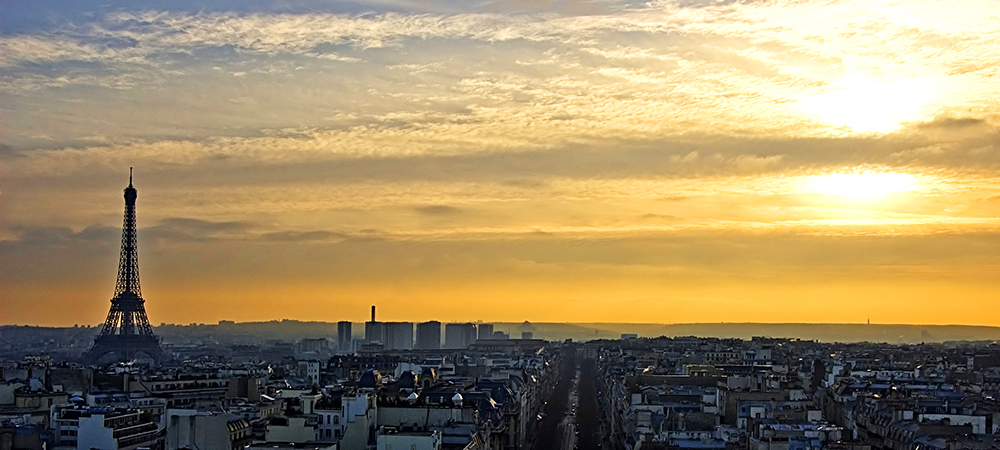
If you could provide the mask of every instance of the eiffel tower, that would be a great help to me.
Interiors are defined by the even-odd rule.
[[[108,354],[115,354],[119,361],[129,361],[135,359],[137,354],[142,353],[159,363],[165,359],[165,354],[160,346],[159,339],[155,336],[147,318],[139,282],[135,205],[138,191],[132,186],[132,175],[130,167],[130,183],[124,191],[125,207],[121,250],[117,281],[114,296],[111,300],[111,308],[100,334],[96,337],[93,345],[84,355],[84,359],[96,363]]]

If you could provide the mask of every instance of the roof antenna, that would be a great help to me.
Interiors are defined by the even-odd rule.
[[[128,186],[132,186],[132,169],[134,168],[130,167],[130,185]]]

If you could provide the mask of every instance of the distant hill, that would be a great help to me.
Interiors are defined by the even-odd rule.
[[[905,343],[958,341],[987,341],[1000,340],[1000,327],[953,325],[894,325],[870,324],[747,323],[637,324],[613,323],[590,323],[578,324],[556,323],[532,323],[534,337],[552,340],[569,338],[583,341],[597,339],[618,339],[624,333],[633,333],[641,337],[676,336],[725,337],[749,339],[755,336],[790,338],[828,342],[872,342]],[[523,323],[495,324],[495,329],[511,333],[511,337],[519,337]]]
[[[522,331],[530,331],[534,337],[549,340],[564,340],[585,341],[599,339],[619,339],[622,333],[632,333],[641,337],[678,336],[721,337],[749,339],[755,336],[790,338],[828,342],[885,342],[894,344],[907,343],[956,341],[1000,341],[1000,327],[952,325],[894,325],[785,323],[781,324],[755,323],[632,324],[626,323],[522,323],[494,323],[494,330],[509,333],[511,338],[520,338]],[[224,345],[235,343],[265,343],[269,341],[294,342],[303,338],[337,338],[337,323],[321,322],[283,320],[279,321],[235,323],[226,320],[216,324],[164,325],[153,328],[167,344],[196,344],[200,342],[211,341]],[[99,331],[98,327],[56,328],[25,326],[0,326],[0,349],[23,349],[25,344],[34,343],[40,349],[71,343],[75,346],[87,347]],[[353,323],[354,338],[363,337],[364,323]]]
[[[580,323],[517,323],[494,323],[494,330],[509,333],[512,338],[520,338],[522,331],[532,331],[533,337],[549,340],[571,339],[578,341],[601,339],[618,339],[624,333],[634,333],[641,337],[676,336],[724,337],[749,339],[755,336],[794,338],[827,342],[872,342],[905,343],[958,341],[987,341],[1000,340],[1000,327],[953,325],[816,324],[804,323],[700,323],[678,324]],[[164,338],[206,336],[243,336],[258,339],[276,339],[292,341],[306,337],[323,337],[336,338],[338,324],[329,322],[309,322],[290,320],[237,323],[226,322],[216,325],[163,326],[155,328]],[[363,334],[364,323],[353,323],[353,330],[356,338]]]

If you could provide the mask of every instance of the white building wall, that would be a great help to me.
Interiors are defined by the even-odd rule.
[[[118,445],[117,441],[113,436],[113,429],[104,426],[105,415],[101,414],[94,414],[89,417],[80,417],[78,426],[77,447],[78,450],[89,450],[94,448],[104,450],[118,450]]]
[[[338,441],[343,435],[347,423],[345,419],[343,409],[337,410],[332,409],[328,410],[324,409],[315,410],[320,417],[320,425],[318,431],[318,440],[327,442],[334,441]]]
[[[209,448],[228,449],[231,445],[230,432],[227,426],[229,420],[224,414],[200,413],[192,409],[168,409],[166,416],[166,450],[174,450],[184,448]]]
[[[441,432],[435,431],[428,435],[402,434],[381,434],[377,436],[377,450],[441,450],[442,446]]]
[[[274,425],[268,425],[266,432],[266,440],[277,442],[289,442],[302,443],[315,440],[316,436],[316,430],[313,426],[307,425],[307,419],[304,417],[288,417],[288,426]]]
[[[377,422],[377,426],[388,426],[392,427],[411,426],[416,423],[418,427],[426,427],[445,426],[449,424],[474,423],[473,416],[473,408],[408,407],[404,406],[396,407],[383,407],[379,411]]]
[[[374,395],[359,395],[356,397],[344,397],[343,401],[344,409],[344,413],[347,423],[345,426],[343,438],[340,442],[341,449],[362,449],[367,448],[369,431],[376,420],[378,410],[375,401]]]

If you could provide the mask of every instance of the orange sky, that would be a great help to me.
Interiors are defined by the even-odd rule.
[[[128,167],[136,167],[140,272],[152,324],[281,319],[362,321],[374,303],[385,320],[641,322],[854,322],[1000,325],[1000,89],[995,81],[1000,67],[1000,1],[685,2],[523,2],[472,6],[358,1],[275,8],[208,1],[196,10],[156,0],[145,6],[85,1],[72,8],[0,5],[0,49],[0,324],[74,325],[103,322],[113,290]]]

